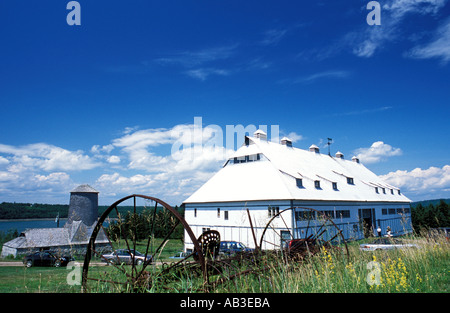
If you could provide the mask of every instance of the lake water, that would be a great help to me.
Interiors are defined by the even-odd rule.
[[[0,231],[6,232],[11,229],[16,229],[20,233],[28,228],[56,228],[57,226],[55,219],[28,219],[26,220],[0,220]],[[63,227],[67,219],[60,219],[59,227]]]

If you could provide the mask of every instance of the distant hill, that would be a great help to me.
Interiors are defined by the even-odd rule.
[[[446,203],[450,205],[450,198],[446,198],[446,199],[439,199],[425,200],[413,202],[411,204],[412,207],[415,207],[420,204],[425,207],[426,206],[430,205],[430,204],[434,206],[438,205],[440,202],[442,200]]]
[[[56,204],[16,203],[2,202],[0,205],[0,219],[34,219],[55,218],[57,215],[61,218],[68,218],[68,213],[69,205]],[[128,212],[133,212],[133,206],[117,206],[120,215],[124,215]],[[140,213],[147,210],[153,209],[153,207],[148,207],[136,206],[136,212]],[[109,206],[98,206],[99,217],[104,213]],[[114,209],[109,215],[109,217],[114,218],[118,216]],[[179,209],[176,205],[174,209]]]

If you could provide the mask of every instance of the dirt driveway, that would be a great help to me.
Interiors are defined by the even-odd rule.
[[[5,266],[24,266],[24,264],[22,262],[18,261],[13,261],[9,262],[0,262],[0,267]],[[89,264],[91,265],[89,266],[105,266],[106,264],[107,263],[99,262],[93,262]],[[83,262],[80,262],[80,265],[83,266]]]
[[[25,265],[21,262],[0,262],[0,266],[23,266]]]

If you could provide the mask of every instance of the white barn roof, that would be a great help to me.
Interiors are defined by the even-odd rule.
[[[272,200],[309,200],[342,201],[411,202],[407,197],[400,193],[399,189],[384,182],[375,174],[369,170],[361,163],[292,147],[268,141],[263,138],[248,138],[249,145],[244,145],[238,149],[225,164],[223,168],[185,201],[184,203],[232,202],[241,201]],[[319,181],[320,188],[316,188],[315,181]],[[297,184],[301,178],[300,188]]]

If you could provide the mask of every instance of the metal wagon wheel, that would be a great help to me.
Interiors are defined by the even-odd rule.
[[[235,255],[226,257],[219,255],[220,245],[220,233],[214,229],[201,233],[197,240],[200,246],[201,252],[203,256],[205,265],[204,285],[197,290],[209,292],[220,286],[232,281],[237,278],[251,274],[255,274],[255,270],[250,267],[254,261],[250,253],[239,253]],[[198,276],[203,272],[200,267],[200,263],[194,262],[187,262],[182,261],[169,264],[164,264],[164,274],[167,275],[177,276],[187,272],[193,277]],[[195,261],[198,261],[199,256],[196,252],[192,253]]]
[[[261,235],[259,246],[262,250],[269,251],[277,254],[281,253],[286,261],[301,259],[308,255],[320,252],[323,248],[345,256],[348,258],[349,254],[347,245],[341,230],[328,215],[321,211],[315,209],[303,207],[292,207],[281,211],[273,216],[268,222]],[[293,229],[286,221],[294,218],[294,225],[299,224]]]
[[[179,276],[164,270],[162,259],[162,255],[167,243],[171,240],[180,240],[172,238],[177,234],[187,234],[190,238],[194,245],[194,252],[175,263],[195,264],[200,273],[200,286],[207,280],[205,261],[201,248],[191,229],[182,216],[171,206],[159,199],[143,195],[134,194],[123,198],[117,201],[106,210],[99,219],[91,235],[87,249],[83,267],[82,282],[82,291],[87,292],[97,291],[128,292],[144,292],[150,290],[157,291],[174,288],[181,281],[187,279],[182,275],[189,275],[189,272],[181,272]],[[137,201],[144,201],[144,208],[149,201],[154,202],[154,207],[150,207],[144,219],[136,212]],[[109,267],[94,266],[93,257],[99,261],[106,262]],[[125,215],[119,211],[118,205],[128,204],[128,209]],[[110,254],[105,254],[105,238],[111,252]],[[103,241],[102,247],[100,244],[102,237]]]

